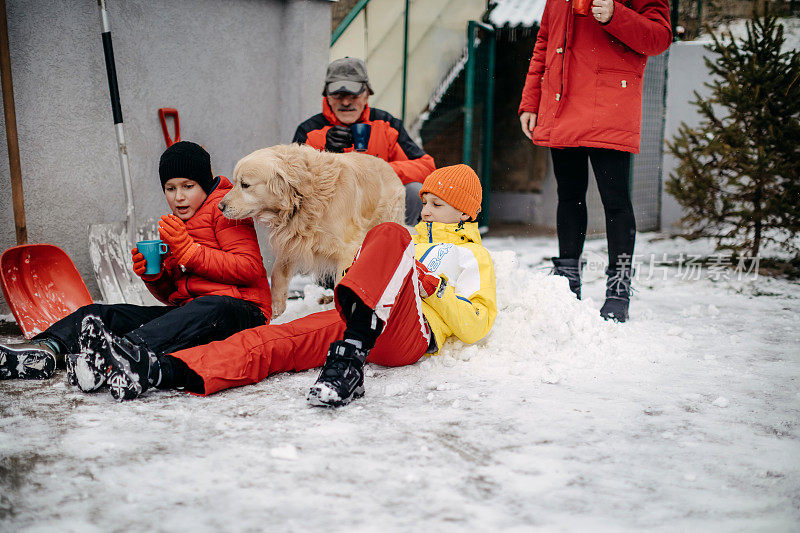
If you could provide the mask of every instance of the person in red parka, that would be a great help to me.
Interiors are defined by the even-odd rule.
[[[322,113],[313,116],[302,123],[297,128],[292,142],[307,144],[317,149],[338,153],[354,151],[354,141],[349,125],[361,123],[371,126],[366,153],[387,161],[403,184],[406,192],[406,224],[413,226],[419,221],[422,207],[419,192],[425,179],[435,168],[434,160],[411,139],[400,120],[385,111],[368,106],[368,97],[374,93],[369,82],[365,63],[361,59],[345,57],[331,62],[328,66],[323,90]]]
[[[580,298],[580,260],[587,228],[586,192],[588,185],[588,160],[591,160],[605,212],[609,259],[606,299],[600,313],[605,318],[622,322],[627,321],[635,234],[635,219],[629,189],[631,154],[639,152],[643,77],[647,56],[660,54],[668,48],[672,40],[668,0],[594,0],[587,17],[573,12],[573,2],[566,0],[547,0],[522,95],[519,112],[523,133],[536,144],[550,147],[558,192],[557,229],[559,244],[559,257],[553,259],[555,274],[567,276],[571,290]]]
[[[94,390],[116,377],[86,371],[103,359],[102,352],[110,349],[110,344],[101,342],[91,350],[80,341],[101,329],[91,318],[96,317],[105,329],[125,338],[131,345],[143,347],[153,357],[223,339],[242,330],[266,324],[271,314],[271,294],[252,220],[234,221],[226,219],[218,208],[218,203],[232,186],[226,178],[212,176],[209,153],[195,143],[184,141],[172,145],[161,156],[159,168],[160,179],[171,213],[159,220],[159,234],[169,248],[159,274],[145,275],[146,263],[144,257],[135,247],[132,251],[134,272],[142,278],[150,292],[166,306],[140,306],[128,304],[93,304],[84,306],[57,322],[25,344],[0,345],[0,375],[4,378],[46,378],[51,376],[57,364],[65,360],[70,382],[85,391]],[[171,365],[165,365],[163,385],[182,389],[183,384],[169,382],[174,373]]]

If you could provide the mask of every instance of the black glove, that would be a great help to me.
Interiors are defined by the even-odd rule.
[[[353,146],[353,137],[349,127],[340,125],[334,125],[326,132],[326,139],[325,150],[329,152],[338,153],[342,153],[344,149]]]

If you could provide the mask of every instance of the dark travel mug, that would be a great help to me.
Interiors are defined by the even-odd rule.
[[[353,123],[350,127],[353,137],[354,147],[355,151],[362,152],[366,152],[368,147],[371,130],[371,125],[363,123]]]

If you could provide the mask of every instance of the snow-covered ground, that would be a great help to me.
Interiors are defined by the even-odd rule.
[[[177,530],[206,531],[797,531],[800,527],[800,320],[800,284],[709,268],[641,266],[629,324],[603,322],[598,315],[604,288],[598,265],[590,265],[582,303],[570,297],[565,279],[548,276],[544,258],[557,250],[553,238],[487,238],[496,263],[500,312],[492,334],[474,347],[450,341],[441,355],[398,370],[368,366],[367,397],[337,411],[308,408],[303,397],[317,372],[276,375],[259,384],[201,398],[176,392],[151,392],[136,401],[117,405],[107,392],[84,394],[67,386],[62,372],[47,382],[0,382],[0,530],[106,531]],[[655,235],[640,235],[637,251],[645,260],[713,252],[707,241],[658,240]],[[305,301],[292,301],[289,317],[319,309],[312,290]],[[603,258],[604,241],[589,241],[589,259]]]

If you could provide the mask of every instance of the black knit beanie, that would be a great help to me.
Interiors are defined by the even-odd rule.
[[[212,191],[216,183],[211,171],[210,156],[200,145],[187,141],[180,141],[170,146],[161,156],[159,166],[160,181],[163,189],[168,180],[178,177],[191,179],[197,182],[208,195]]]

